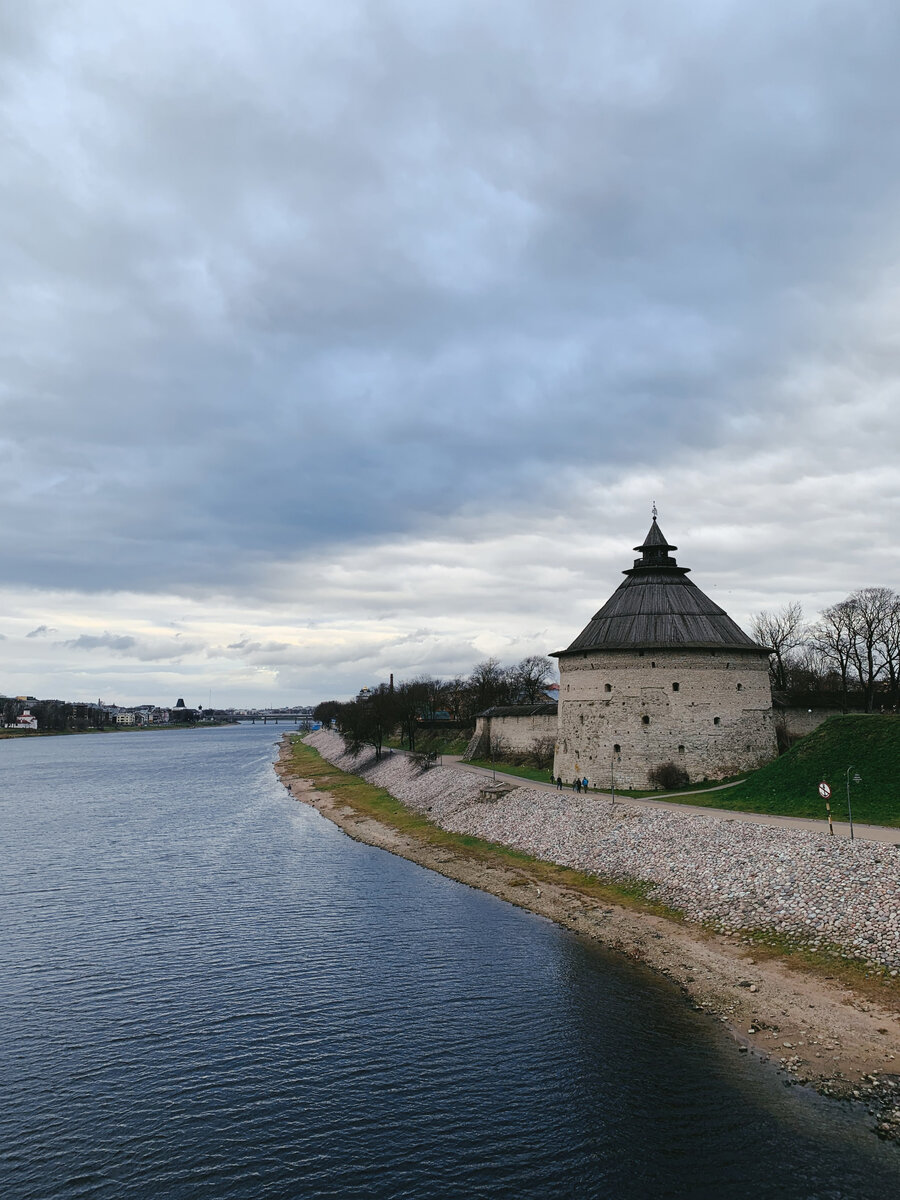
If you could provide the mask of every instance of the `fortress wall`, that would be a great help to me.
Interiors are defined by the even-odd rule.
[[[614,770],[616,785],[625,788],[648,788],[648,770],[671,760],[686,769],[692,781],[730,776],[756,767],[775,757],[776,749],[767,656],[760,651],[708,650],[587,651],[561,657],[557,751],[554,770],[566,780],[586,775],[594,786],[608,787]]]
[[[776,713],[776,720],[784,725],[791,736],[804,736],[818,727],[831,717],[840,715],[841,710],[837,708],[826,709],[820,708],[783,708]]]
[[[482,755],[490,755],[490,739],[501,738],[508,749],[514,752],[527,752],[535,741],[548,737],[556,739],[557,733],[557,715],[550,715],[490,717],[479,716],[476,720],[476,735],[481,734],[478,753]]]

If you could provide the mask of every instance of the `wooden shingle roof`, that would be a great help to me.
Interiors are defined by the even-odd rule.
[[[556,656],[594,649],[724,649],[768,651],[753,640],[717,605],[687,578],[689,568],[679,566],[669,552],[678,548],[666,542],[655,517],[643,545],[634,548],[642,554],[625,573],[626,579],[566,650],[556,652]]]

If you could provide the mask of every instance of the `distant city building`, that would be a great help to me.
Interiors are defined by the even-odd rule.
[[[8,729],[31,730],[37,731],[38,727],[38,723],[37,718],[32,715],[29,709],[25,709],[17,718],[15,722],[10,723],[6,726]]]

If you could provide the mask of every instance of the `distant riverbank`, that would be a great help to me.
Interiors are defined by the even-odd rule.
[[[338,736],[319,732],[306,740],[341,770],[335,771],[301,744],[284,738],[278,772],[297,797],[312,804],[356,839],[376,845],[545,916],[650,965],[680,985],[696,1006],[730,1025],[739,1049],[778,1063],[791,1079],[808,1083],[829,1096],[866,1097],[878,1113],[878,1127],[883,1136],[900,1137],[900,1114],[894,1107],[898,1081],[900,1001],[896,977],[880,971],[877,980],[821,945],[804,953],[786,934],[777,890],[771,894],[772,927],[714,932],[708,920],[686,920],[671,891],[623,874],[605,884],[595,861],[583,861],[553,822],[555,794],[516,789],[515,798],[496,802],[480,797],[478,777],[443,767],[423,773],[403,757],[349,759]],[[667,818],[683,863],[710,838],[712,818],[675,814]],[[622,803],[607,815],[620,835],[625,832],[647,854],[647,835],[637,831],[638,816]],[[387,800],[370,802],[344,780],[354,781],[349,769]],[[786,865],[795,857],[797,833],[784,839]],[[723,821],[719,832],[734,837],[740,822]],[[883,853],[892,872],[900,860],[892,847]],[[585,801],[594,816],[605,811],[597,800]],[[863,857],[876,851],[854,849],[838,852]],[[812,854],[824,839],[809,833]],[[793,970],[782,955],[793,949]],[[760,838],[758,827],[748,827],[750,837]],[[662,854],[662,871],[674,869]],[[757,862],[747,872],[758,877]],[[601,835],[592,830],[593,846]]]
[[[233,726],[240,722],[206,722],[193,724],[187,723],[136,725],[107,725],[100,729],[95,728],[75,730],[0,730],[0,740],[28,738],[110,733],[131,733],[153,731],[193,730]]]

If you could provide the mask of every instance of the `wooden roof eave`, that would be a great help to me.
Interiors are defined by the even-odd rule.
[[[770,655],[774,650],[755,643],[745,644],[728,644],[708,641],[704,642],[662,643],[658,642],[634,643],[636,642],[604,643],[590,646],[570,648],[558,651],[548,652],[548,657],[559,658],[595,653],[630,651],[654,651],[658,652],[688,650],[706,650],[719,652],[732,651],[736,653],[749,653]]]

